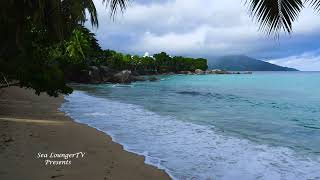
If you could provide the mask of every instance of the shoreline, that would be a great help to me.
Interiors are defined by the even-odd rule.
[[[0,179],[69,179],[94,179],[166,179],[170,179],[169,175],[164,171],[145,163],[145,157],[125,150],[123,146],[113,141],[111,136],[87,125],[79,123],[70,118],[64,113],[59,110],[64,100],[63,96],[56,98],[49,97],[45,95],[36,96],[33,91],[14,87],[1,89],[0,96],[1,97],[0,112]],[[38,153],[45,154],[53,153],[75,153],[84,152],[87,154],[82,158],[70,159],[72,165],[45,165],[44,161],[50,158],[37,158]],[[49,159],[63,161],[66,159]]]
[[[136,156],[141,157],[144,159],[144,164],[148,166],[150,166],[156,169],[161,171],[167,175],[168,177],[169,175],[169,179],[174,180],[176,180],[176,178],[171,175],[165,167],[157,165],[147,161],[147,158],[154,158],[154,157],[146,155],[147,154],[137,152],[130,149],[127,145],[123,144],[116,140],[115,141],[115,137],[112,133],[108,132],[105,132],[102,130],[98,128],[93,127],[89,125],[82,123],[79,122],[79,124],[81,124],[87,126],[96,130],[111,138],[111,141],[121,146],[123,151],[127,152],[128,153],[132,154]],[[77,121],[76,123],[78,123]]]
[[[204,98],[217,99],[222,97],[223,101],[229,103],[231,98],[239,105],[247,105],[249,99],[256,104],[266,99],[255,99],[256,91],[245,98],[235,91],[230,94],[226,91],[197,84],[193,84],[193,88],[183,88],[197,80],[201,82],[202,78],[198,75],[199,79],[179,79],[179,88],[167,87],[170,83],[176,87],[172,80],[164,80],[170,82],[156,85],[145,84],[131,88],[120,89],[111,87],[95,87],[82,92],[76,92],[66,98],[65,112],[76,120],[101,130],[115,137],[115,141],[120,143],[136,152],[144,153],[155,159],[154,164],[159,164],[167,168],[170,174],[179,179],[184,179],[188,177],[196,179],[219,178],[232,179],[230,175],[246,177],[251,180],[258,176],[268,179],[283,177],[289,179],[293,177],[299,177],[303,179],[317,177],[316,168],[319,163],[317,159],[313,160],[302,158],[292,149],[282,143],[277,144],[266,140],[258,141],[251,137],[245,137],[240,134],[231,134],[230,128],[225,130],[219,126],[214,127],[211,123],[196,122],[196,120],[207,120],[207,111],[202,112],[201,109],[211,110],[213,106],[198,106],[192,103],[193,111],[189,110],[188,103],[197,101],[201,102]],[[220,113],[216,120],[226,120],[218,118],[225,114],[223,103],[214,110]],[[173,107],[178,110],[176,114],[166,113]],[[245,120],[246,110],[244,115],[240,113],[239,121]],[[273,107],[268,100],[262,107]],[[174,106],[169,106],[173,101],[167,101],[167,98],[174,98]],[[187,114],[190,119],[184,119],[182,114]],[[276,96],[270,102],[278,102]],[[163,92],[164,87],[170,90]],[[163,106],[155,105],[155,101]],[[251,86],[245,86],[248,91]],[[304,170],[298,172],[293,169]],[[93,117],[88,122],[88,117]],[[90,104],[96,105],[90,108]],[[163,107],[172,107],[167,109]],[[201,112],[194,115],[195,112]],[[251,163],[247,164],[249,159]],[[146,96],[151,98],[144,98]]]

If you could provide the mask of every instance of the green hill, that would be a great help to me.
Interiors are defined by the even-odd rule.
[[[208,65],[209,69],[220,69],[230,71],[298,71],[297,69],[285,67],[280,66],[273,64],[267,62],[242,55],[233,55],[231,56],[224,56],[213,58],[208,58]]]

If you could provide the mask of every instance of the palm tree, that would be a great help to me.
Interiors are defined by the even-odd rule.
[[[50,54],[46,49],[70,39],[73,31],[81,25],[89,18],[92,26],[98,26],[97,12],[93,0],[0,0],[0,75],[0,79],[4,79],[7,85],[11,82],[18,82],[20,86],[34,88],[37,93],[45,91],[51,95],[56,95],[59,93],[70,93],[70,89],[65,83],[62,70],[58,63],[49,60]],[[75,32],[74,37],[67,47],[69,55],[73,57],[79,55],[83,58],[86,47],[80,33]],[[129,0],[101,0],[111,11],[111,17],[119,10],[124,10]]]
[[[66,50],[70,58],[77,61],[84,60],[86,56],[85,55],[86,51],[90,48],[90,43],[89,45],[88,37],[85,37],[84,33],[77,29],[76,28],[73,32],[71,37],[67,44]]]
[[[290,34],[292,31],[292,24],[298,17],[302,9],[307,5],[311,5],[316,11],[320,11],[320,0],[246,0],[246,3],[249,7],[249,11],[251,12],[251,16],[255,18],[260,23],[260,28],[268,34],[272,34],[279,35],[279,31],[284,31]]]
[[[97,12],[93,0],[0,0],[0,18],[1,28],[0,32],[9,36],[0,38],[1,42],[0,55],[5,50],[5,46],[16,44],[19,49],[23,49],[23,42],[25,31],[29,28],[30,30],[30,24],[46,32],[48,36],[49,40],[54,40],[59,41],[64,39],[69,36],[78,23],[83,24],[87,19],[87,11],[90,17],[91,24],[94,26],[98,26]],[[121,11],[125,9],[128,0],[101,0],[107,7],[111,9],[111,13],[112,17],[120,8]]]

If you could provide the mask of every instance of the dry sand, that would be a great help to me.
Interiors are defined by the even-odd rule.
[[[170,179],[166,173],[151,166],[144,164],[144,158],[140,156],[124,151],[121,145],[112,142],[111,138],[105,134],[85,125],[76,123],[57,110],[63,101],[63,97],[53,98],[46,95],[36,96],[31,90],[27,90],[16,87],[1,89],[0,96],[0,180],[44,180],[48,179],[67,180],[105,180],[110,179],[117,180]],[[58,153],[70,153],[85,152],[85,158],[71,159],[71,165],[45,165],[45,160],[50,158],[37,158],[39,152],[49,156],[51,152]],[[61,161],[65,159],[53,159]]]

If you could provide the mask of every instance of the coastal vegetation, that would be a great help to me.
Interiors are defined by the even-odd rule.
[[[102,50],[97,41],[94,34],[90,32],[87,28],[80,26],[72,33],[70,40],[66,41],[53,49],[54,53],[55,59],[61,59],[59,62],[64,73],[66,81],[85,83],[100,83],[102,82],[125,83],[137,80],[142,80],[141,78],[135,79],[128,79],[131,77],[126,77],[124,81],[122,76],[127,76],[152,75],[170,73],[178,73],[182,71],[191,71],[193,72],[198,69],[204,71],[208,68],[206,59],[200,58],[193,58],[178,56],[171,57],[171,56],[164,52],[157,53],[152,56],[141,56],[121,53],[111,50]],[[123,75],[122,71],[126,71]]]
[[[103,53],[103,57],[99,59],[99,63],[96,65],[104,65],[116,70],[124,70],[128,69],[139,74],[145,75],[152,74],[173,72],[176,73],[180,71],[195,71],[196,69],[207,70],[207,60],[202,58],[192,58],[179,56],[171,57],[167,53],[163,52],[155,54],[152,56],[141,56],[126,54],[118,53],[114,51],[110,50],[104,50]]]
[[[48,1],[42,0],[11,0],[11,1],[0,1],[0,10],[1,14],[0,19],[1,25],[0,32],[2,35],[0,38],[0,71],[1,87],[16,85],[34,89],[36,93],[47,92],[49,95],[56,96],[60,93],[68,94],[72,92],[71,88],[66,85],[68,74],[75,74],[72,72],[81,72],[90,66],[95,65],[107,65],[116,70],[128,69],[142,73],[153,72],[173,72],[185,70],[206,69],[205,59],[195,59],[180,57],[171,57],[165,53],[154,54],[154,57],[143,57],[126,55],[109,50],[102,51],[92,33],[82,26],[88,18],[93,26],[98,27],[98,23],[97,12],[93,0],[52,0]],[[246,2],[252,14],[260,24],[261,29],[264,29],[268,34],[281,32],[279,31],[283,30],[291,34],[292,28],[292,22],[295,21],[306,3],[311,4],[318,12],[320,5],[320,0],[308,0],[304,2],[300,0],[248,0]],[[118,10],[123,11],[127,6],[129,0],[100,0],[110,11],[110,15],[114,16]]]
[[[67,86],[66,82],[80,82],[84,83],[101,82],[118,82],[120,81],[112,77],[120,71],[127,70],[139,75],[145,75],[184,71],[193,71],[197,69],[207,70],[207,60],[200,58],[195,59],[180,56],[172,57],[164,52],[159,53],[152,56],[140,56],[120,53],[112,50],[102,50],[94,34],[90,32],[87,28],[81,25],[77,25],[71,33],[69,37],[62,41],[58,41],[54,43],[47,40],[43,31],[39,30],[35,27],[26,34],[29,41],[25,39],[25,43],[28,43],[24,49],[23,55],[19,56],[9,56],[11,59],[5,59],[0,61],[1,71],[4,75],[5,81],[21,86],[35,89],[37,94],[46,91],[49,95],[56,96],[60,93],[68,94],[72,92],[71,88]],[[100,77],[94,77],[94,75],[104,73],[104,78],[109,78],[103,81]],[[100,72],[101,66],[104,72]],[[6,82],[3,87],[7,86]],[[99,72],[95,71],[97,68]]]
[[[49,95],[56,96],[60,93],[68,94],[72,92],[72,89],[66,85],[63,66],[65,65],[69,67],[73,64],[78,67],[82,65],[85,58],[91,54],[85,54],[89,48],[85,44],[83,40],[78,38],[80,34],[78,28],[88,19],[90,19],[92,26],[98,26],[97,12],[93,0],[52,0],[48,1],[44,0],[12,0],[10,1],[0,1],[0,10],[1,14],[0,19],[1,25],[0,32],[2,35],[0,38],[0,75],[4,83],[1,87],[15,85],[34,89],[38,95],[41,92],[47,92]],[[111,10],[111,14],[115,14],[119,10],[124,10],[126,6],[127,1],[119,0],[101,0]]]

